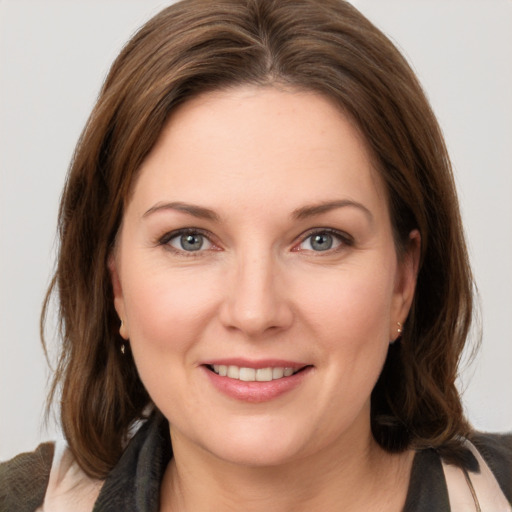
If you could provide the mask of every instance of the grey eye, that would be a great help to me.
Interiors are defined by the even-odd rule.
[[[317,231],[304,238],[298,247],[299,250],[303,250],[317,252],[323,252],[337,249],[344,245],[351,245],[351,241],[346,239],[345,235],[330,232],[328,231]]]
[[[211,248],[212,244],[208,239],[208,238],[200,233],[194,232],[189,232],[176,235],[169,239],[167,243],[174,248],[180,251],[191,252],[195,252]]]
[[[320,233],[309,236],[311,249],[315,251],[325,251],[331,249],[333,245],[334,240],[332,235],[328,233]]]
[[[201,249],[204,243],[204,239],[202,235],[198,234],[185,234],[180,236],[179,241],[182,249],[186,251],[197,251]]]

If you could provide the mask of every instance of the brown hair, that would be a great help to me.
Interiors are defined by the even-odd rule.
[[[315,91],[334,99],[356,122],[371,148],[388,192],[392,220],[399,255],[412,229],[419,229],[422,241],[420,268],[415,299],[400,342],[393,345],[372,396],[371,420],[374,437],[386,450],[399,451],[409,448],[456,446],[455,438],[469,432],[455,384],[460,356],[466,340],[472,314],[472,282],[450,164],[440,129],[414,73],[392,43],[351,5],[341,0],[187,0],[171,5],[152,19],[128,42],[110,70],[93,111],[77,145],[62,198],[59,217],[60,251],[57,269],[45,303],[41,327],[52,290],[59,292],[62,350],[50,397],[61,391],[61,420],[65,435],[80,466],[91,476],[104,477],[120,457],[130,428],[152,402],[138,376],[132,357],[120,353],[119,321],[113,306],[113,296],[107,263],[123,214],[123,208],[143,160],[149,154],[170,114],[177,105],[202,92],[244,84],[280,84]]]

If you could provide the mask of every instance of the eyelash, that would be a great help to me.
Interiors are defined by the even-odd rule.
[[[162,246],[176,254],[187,257],[197,257],[206,250],[189,251],[178,249],[170,245],[170,241],[184,235],[199,235],[205,238],[213,247],[219,247],[211,240],[212,234],[199,228],[184,228],[174,231],[168,232],[157,240],[157,245]],[[344,247],[350,247],[354,245],[354,239],[346,233],[330,228],[315,228],[300,235],[300,241],[293,246],[292,251],[299,252],[298,247],[309,239],[316,235],[323,235],[327,234],[334,237],[340,242],[340,246],[333,249],[329,248],[324,251],[307,250],[310,252],[321,254],[323,252],[331,254],[340,250]],[[218,248],[213,250],[219,250]]]
[[[158,239],[157,244],[178,255],[188,257],[197,257],[205,250],[187,251],[182,249],[178,249],[170,245],[171,240],[186,235],[200,235],[215,247],[216,245],[211,239],[212,237],[210,233],[199,228],[185,228],[169,232]]]
[[[307,250],[310,252],[321,254],[324,252],[327,254],[331,254],[339,251],[345,247],[350,247],[354,245],[354,240],[351,236],[344,232],[336,230],[332,228],[315,228],[305,233],[300,236],[300,241],[292,247],[292,251],[300,251],[296,248],[301,245],[309,239],[317,235],[323,235],[327,234],[338,240],[340,242],[340,246],[333,249],[329,248],[324,251],[319,251]]]

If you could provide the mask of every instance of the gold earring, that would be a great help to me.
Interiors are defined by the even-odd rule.
[[[397,322],[398,327],[397,330],[398,334],[401,335],[402,331],[402,324],[399,322]]]

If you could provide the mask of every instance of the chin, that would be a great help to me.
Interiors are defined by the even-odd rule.
[[[242,440],[231,442],[227,445],[215,446],[210,446],[210,452],[219,459],[232,464],[249,467],[273,467],[285,465],[300,457],[302,451],[299,447],[289,443],[283,443],[283,440],[277,440],[273,443],[263,442],[259,442],[253,439],[249,443]]]
[[[279,466],[290,462],[304,455],[309,444],[306,436],[307,429],[294,426],[283,420],[279,421],[273,418],[253,418],[249,420],[231,421],[227,426],[218,423],[210,428],[202,429],[196,439],[189,437],[191,441],[216,458],[232,464],[251,467],[260,467]]]

